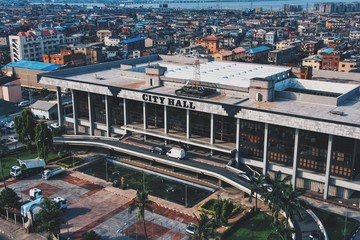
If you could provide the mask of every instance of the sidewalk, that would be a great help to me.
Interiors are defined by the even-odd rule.
[[[46,237],[39,234],[33,233],[26,233],[26,231],[19,225],[14,224],[13,221],[8,221],[2,218],[0,218],[0,239],[4,239],[2,238],[4,235],[5,239],[25,240],[30,239],[35,239],[39,240],[44,239],[44,240],[48,239]]]

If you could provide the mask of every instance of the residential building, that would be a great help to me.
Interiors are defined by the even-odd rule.
[[[340,61],[340,55],[334,54],[322,54],[322,60],[321,69],[323,70],[327,70],[338,71],[338,69]]]
[[[60,45],[63,44],[65,38],[64,34],[59,31],[55,30],[43,30],[41,31],[34,31],[20,32],[16,35],[10,35],[9,37],[11,60],[13,62],[23,60],[42,61],[43,54],[48,53],[58,53],[60,49],[59,48]]]
[[[246,62],[254,62],[258,61],[262,59],[265,63],[267,61],[267,57],[268,53],[271,49],[269,47],[263,46],[259,46],[261,47],[252,48],[245,51],[245,55],[244,58]]]
[[[105,42],[105,38],[108,37],[110,37],[112,34],[110,30],[100,30],[96,32],[96,35],[99,42],[103,42],[103,43]]]
[[[43,57],[43,61],[44,63],[61,64],[59,65],[74,66],[83,65],[86,63],[85,60],[85,56],[84,54],[79,52],[75,53],[74,50],[65,49],[61,49],[60,54],[44,54]]]
[[[360,38],[360,31],[350,31],[349,35],[349,39],[354,40],[359,40]]]
[[[302,66],[312,67],[313,68],[318,70],[321,69],[322,55],[312,55],[308,57],[303,59],[302,62]]]
[[[145,49],[145,40],[144,38],[136,37],[137,38],[126,39],[121,41],[121,46],[122,46],[124,51],[129,52],[134,50],[138,50],[141,51]]]
[[[344,60],[339,62],[338,69],[339,72],[349,72],[359,67],[359,66],[358,62],[354,59],[346,59]]]
[[[266,44],[270,44],[273,45],[275,41],[276,37],[276,33],[271,31],[272,32],[267,32],[265,35],[265,40]]]
[[[85,55],[85,63],[87,64],[91,64],[100,63],[104,61],[104,58],[102,52],[102,48],[99,46],[95,46],[98,44],[78,44],[73,47],[74,53],[83,53],[81,54]]]
[[[296,48],[293,46],[291,46],[287,48],[278,49],[271,51],[268,52],[268,62],[270,63],[277,64],[281,64],[286,63],[294,59],[296,55]]]

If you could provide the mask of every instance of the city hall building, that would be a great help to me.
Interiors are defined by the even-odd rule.
[[[360,103],[359,86],[357,85],[298,79],[293,76],[289,68],[276,66],[229,62],[213,62],[206,60],[175,56],[154,55],[146,57],[99,64],[55,71],[41,74],[40,83],[49,86],[56,86],[58,93],[58,112],[60,123],[73,126],[74,134],[82,134],[113,137],[129,132],[142,134],[146,137],[154,137],[169,141],[176,141],[217,154],[227,155],[235,160],[236,166],[244,164],[253,168],[262,169],[263,173],[271,175],[280,170],[284,174],[292,176],[294,186],[322,193],[325,199],[330,195],[347,198],[360,189]],[[61,91],[72,92],[72,106],[64,108],[61,103]]]

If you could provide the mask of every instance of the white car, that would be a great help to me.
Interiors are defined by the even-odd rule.
[[[17,137],[13,136],[9,136],[8,139],[8,141],[13,142],[17,142],[17,140],[18,142]]]
[[[50,123],[50,127],[55,129],[60,127],[59,123],[56,122],[51,124]]]
[[[251,180],[250,176],[249,176],[245,173],[240,173],[239,172],[238,177],[250,182],[251,182]]]
[[[5,123],[5,125],[4,126],[11,129],[15,127],[15,125],[14,121],[9,122]]]
[[[186,227],[186,233],[189,235],[194,235],[196,233],[198,226],[193,223],[188,223]]]

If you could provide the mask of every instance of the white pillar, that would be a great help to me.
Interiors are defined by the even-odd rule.
[[[214,134],[214,115],[212,112],[210,115],[210,144],[214,144],[215,143]]]
[[[267,173],[267,155],[268,139],[268,123],[265,123],[264,134],[264,140],[263,157],[263,175],[266,175]]]
[[[72,89],[71,91],[72,97],[73,116],[74,132],[75,135],[79,134],[78,133],[78,118],[77,107],[76,90]]]
[[[298,150],[299,134],[299,129],[295,129],[295,138],[294,145],[293,162],[293,171],[292,180],[293,190],[295,190],[296,186],[297,167]]]
[[[128,125],[127,124],[127,111],[126,100],[127,99],[123,98],[123,103],[124,117],[124,126]]]
[[[330,174],[331,163],[332,149],[333,135],[329,135],[328,142],[327,156],[326,167],[325,177],[324,192],[323,199],[327,199],[328,195],[329,186]]]
[[[92,136],[94,135],[93,118],[92,103],[91,94],[92,93],[88,92],[88,100],[89,116],[89,123],[90,127],[89,131],[90,129],[89,135]]]
[[[58,122],[61,127],[63,124],[63,111],[62,104],[61,89],[60,87],[56,87],[57,100],[58,116]]]
[[[239,164],[240,155],[239,157],[240,153],[240,120],[238,117],[236,120],[236,152],[235,159],[237,164],[237,168]]]
[[[189,139],[191,135],[190,130],[190,111],[188,108],[186,111],[186,137]]]
[[[110,115],[109,100],[109,96],[105,95],[105,102],[106,118],[106,125],[107,133],[107,137],[111,137],[111,128]]]
[[[168,126],[167,111],[167,106],[164,106],[164,133],[167,134],[168,132]]]
[[[143,102],[143,128],[146,129],[147,129],[147,125],[146,112],[146,102]]]

